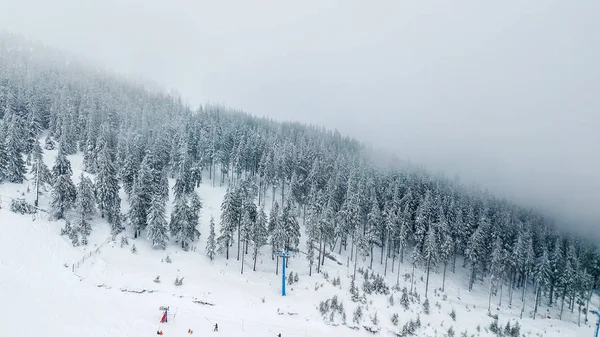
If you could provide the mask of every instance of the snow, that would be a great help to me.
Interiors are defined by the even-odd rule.
[[[213,186],[207,177],[197,191],[204,201],[200,230],[202,235],[194,250],[186,253],[171,243],[166,250],[153,250],[145,237],[135,240],[129,237],[129,245],[121,246],[121,241],[109,241],[109,225],[103,220],[95,218],[89,246],[73,248],[68,239],[59,235],[63,221],[49,221],[45,212],[34,216],[11,213],[8,209],[9,198],[23,197],[32,202],[34,193],[26,191],[26,185],[0,184],[1,207],[0,212],[0,293],[3,308],[0,317],[0,336],[151,336],[160,328],[166,336],[187,336],[188,329],[201,336],[212,333],[214,322],[219,324],[218,336],[273,336],[280,332],[284,336],[373,336],[363,329],[353,330],[345,326],[327,325],[318,310],[319,302],[337,295],[343,301],[349,326],[356,306],[350,299],[348,290],[354,267],[346,255],[332,254],[341,264],[326,259],[324,269],[331,280],[338,275],[341,279],[341,287],[334,286],[313,268],[313,277],[308,277],[308,263],[303,253],[292,256],[287,270],[299,274],[299,283],[288,286],[287,297],[281,297],[281,275],[275,275],[275,261],[271,260],[268,247],[264,247],[254,273],[250,254],[245,261],[244,274],[240,274],[241,264],[235,259],[237,244],[232,247],[230,261],[220,254],[211,263],[204,253],[210,217],[214,216],[217,226],[225,187]],[[448,268],[445,296],[441,292],[442,273],[431,273],[429,295],[431,315],[422,314],[422,304],[414,303],[406,312],[400,305],[400,291],[394,291],[395,306],[388,305],[389,295],[371,295],[367,297],[362,325],[370,324],[369,316],[378,313],[381,329],[379,335],[386,336],[420,314],[422,326],[415,336],[444,336],[451,325],[458,336],[467,329],[469,336],[493,336],[486,330],[492,321],[487,312],[489,283],[476,284],[474,292],[467,292],[467,274],[462,272],[460,257],[455,275]],[[501,329],[509,319],[512,323],[518,321],[524,336],[592,336],[595,327],[593,315],[589,315],[590,323],[577,327],[577,313],[566,312],[563,322],[557,319],[558,306],[551,308],[547,315],[545,305],[538,310],[542,315],[535,320],[530,318],[534,294],[528,290],[527,308],[523,320],[519,320],[521,291],[515,291],[512,308],[508,308],[508,291],[504,290],[503,305],[498,307],[498,297],[493,297],[492,314],[498,314]],[[82,164],[81,155],[69,156],[72,163],[74,184],[78,182]],[[412,267],[407,259],[401,266],[400,287],[411,287],[403,275],[410,274]],[[424,271],[418,269],[415,274],[416,288],[424,301]],[[170,306],[169,323],[161,324],[159,306]],[[57,151],[45,151],[45,161],[51,168]],[[396,284],[396,273],[391,273],[389,264],[386,282],[390,287]],[[377,250],[374,265],[375,272],[384,273]],[[400,324],[395,328],[390,321],[392,313],[398,313]],[[48,193],[40,199],[41,209],[48,208]],[[184,277],[183,286],[174,286],[175,277]],[[123,211],[128,208],[126,198],[122,191]],[[456,322],[449,315],[453,308],[456,313]],[[598,298],[594,296],[591,308],[598,304]],[[134,242],[137,249],[135,254],[130,251]],[[166,210],[171,211],[172,196]],[[152,281],[158,276],[161,280],[160,284]],[[304,250],[304,239],[299,246]],[[164,261],[169,255],[171,263]],[[267,207],[272,199],[267,197]],[[368,266],[368,259],[361,264]]]

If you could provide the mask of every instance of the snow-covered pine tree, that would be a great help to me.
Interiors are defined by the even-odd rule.
[[[120,208],[121,200],[119,194],[120,187],[117,178],[117,172],[110,153],[110,149],[105,145],[100,152],[97,160],[98,168],[95,187],[96,189],[96,196],[99,210],[102,218],[106,217],[108,222],[113,228],[117,228],[121,226],[120,221]]]
[[[129,201],[130,206],[127,215],[130,224],[134,232],[134,238],[141,236],[141,231],[145,229],[146,223],[147,211],[144,209],[145,205],[143,205],[140,197],[143,188],[140,179],[135,178],[134,184],[132,190]]]
[[[251,218],[248,209],[243,209],[243,214],[240,229],[239,228],[240,233],[239,240],[243,243],[241,255],[241,274],[243,274],[244,268],[244,260],[246,254],[245,251],[245,247],[252,238],[254,227],[254,222]]]
[[[265,210],[264,212],[264,206],[259,209],[258,214],[254,223],[253,226],[250,240],[252,241],[253,247],[253,271],[256,271],[256,263],[260,248],[266,244],[268,239],[267,226],[267,220]]]
[[[43,152],[40,145],[39,141],[35,141],[32,151],[33,166],[31,170],[32,174],[32,181],[34,188],[38,191],[47,191],[46,187],[52,183],[52,175],[49,169],[45,163],[43,159]]]
[[[92,182],[89,178],[85,177],[82,172],[80,177],[80,181],[77,186],[77,196],[75,204],[75,219],[74,226],[81,235],[81,245],[87,245],[89,236],[92,230],[91,223],[92,217],[96,210],[94,195],[94,190]]]
[[[76,188],[71,179],[72,172],[71,165],[64,152],[59,150],[55,163],[52,169],[53,179],[53,187],[51,205],[51,209],[52,217],[57,220],[60,219],[64,219],[68,210],[70,210],[76,198]]]
[[[437,225],[430,225],[424,245],[423,252],[423,262],[427,268],[425,297],[427,298],[428,292],[429,279],[430,269],[437,266],[439,259],[440,254],[439,247],[438,233]]]
[[[20,147],[20,142],[17,127],[13,125],[9,125],[8,134],[5,140],[5,152],[6,152],[5,173],[6,180],[13,183],[23,183],[27,171]]]
[[[176,196],[174,202],[174,207],[170,217],[169,229],[171,236],[175,241],[180,243],[182,248],[186,249],[188,243],[187,238],[187,232],[191,225],[192,218],[191,216],[191,212],[188,205],[187,196],[183,194],[179,194],[181,195]]]
[[[226,259],[229,259],[229,249],[233,243],[234,239],[233,233],[235,232],[241,222],[242,210],[241,200],[239,200],[239,195],[234,187],[231,184],[227,189],[224,199],[221,205],[221,222],[220,235],[217,241],[219,247],[219,251],[225,250],[226,255]]]
[[[502,282],[502,275],[504,271],[504,261],[505,257],[504,254],[503,245],[501,239],[497,238],[494,243],[494,247],[492,251],[490,266],[490,288],[489,293],[488,312],[491,313],[491,302],[492,294],[495,292],[492,290],[498,287],[499,282]]]
[[[169,238],[167,234],[168,226],[165,216],[165,208],[164,201],[158,194],[152,198],[152,201],[147,216],[147,237],[152,243],[152,247],[155,249],[165,249]]]
[[[468,289],[471,291],[476,280],[477,273],[483,265],[486,259],[487,254],[486,239],[485,234],[488,228],[486,220],[480,221],[480,226],[476,229],[474,233],[471,237],[468,243],[466,253],[467,257],[471,264],[471,272],[469,278],[469,285]]]
[[[209,230],[209,234],[207,238],[207,242],[205,251],[210,260],[212,261],[214,260],[216,248],[215,227],[214,217],[212,215],[210,219]]]
[[[192,192],[189,207],[189,218],[190,216],[189,226],[184,229],[186,241],[190,244],[196,241],[200,236],[200,231],[197,229],[200,224],[200,216],[203,206],[202,200],[197,193]]]
[[[1,141],[0,142],[0,183],[7,179],[7,172],[8,154],[5,147],[5,142]],[[0,125],[0,139],[5,139],[4,132],[2,131],[3,127],[3,123],[1,124]]]
[[[551,272],[551,266],[547,249],[545,245],[542,248],[542,252],[540,257],[538,258],[536,267],[535,268],[534,275],[536,286],[536,291],[534,307],[534,314],[533,316],[535,320],[540,300],[540,296],[542,291],[547,288],[550,282]]]
[[[285,249],[288,250],[296,249],[299,245],[300,237],[301,236],[299,223],[295,215],[296,213],[294,210],[293,201],[289,198],[288,198],[282,211],[281,219],[280,220],[282,223],[285,239]]]
[[[445,283],[447,266],[454,254],[455,249],[451,231],[450,226],[443,212],[443,208],[441,206],[438,214],[439,219],[440,237],[441,242],[440,243],[439,258],[440,262],[444,264],[443,271],[443,276],[442,291],[446,290],[445,289]]]
[[[373,267],[373,259],[374,255],[373,248],[375,244],[376,238],[376,234],[384,224],[376,195],[374,191],[371,192],[370,206],[370,210],[367,216],[367,241],[369,246],[370,264],[369,268],[372,269]],[[381,242],[382,249],[384,245],[384,242]]]

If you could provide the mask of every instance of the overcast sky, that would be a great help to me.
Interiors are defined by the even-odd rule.
[[[234,1],[166,0],[0,0],[0,28],[35,38],[59,48],[79,54],[120,72],[141,76],[177,90],[189,103],[218,102],[261,116],[323,124],[399,155],[403,159],[461,178],[465,182],[475,181],[500,196],[507,196],[524,205],[544,208],[567,219],[569,224],[600,235],[600,19],[600,0],[409,1],[257,0]]]

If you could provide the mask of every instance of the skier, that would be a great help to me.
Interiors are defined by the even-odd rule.
[[[188,334],[191,334],[189,335],[193,334],[193,330],[192,329],[188,329]]]
[[[163,333],[161,329],[157,330],[157,335],[163,335]]]
[[[212,330],[218,332],[218,325],[219,324],[215,323],[214,330]]]

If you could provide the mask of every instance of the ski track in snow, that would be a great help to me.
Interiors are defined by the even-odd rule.
[[[274,274],[275,264],[265,246],[257,264],[257,272],[253,272],[251,255],[245,258],[244,275],[240,275],[241,262],[236,260],[237,244],[231,248],[229,261],[220,255],[211,263],[204,254],[210,216],[214,216],[218,231],[220,206],[226,187],[212,186],[206,176],[204,182],[197,190],[204,203],[200,227],[201,237],[194,252],[183,252],[173,243],[164,251],[152,250],[146,238],[129,239],[129,245],[121,248],[120,241],[104,243],[109,235],[108,224],[96,218],[88,247],[72,247],[68,239],[59,235],[63,221],[48,221],[47,214],[41,213],[35,217],[8,212],[9,199],[23,196],[31,202],[34,194],[26,191],[26,185],[0,184],[2,201],[0,213],[0,296],[2,307],[0,318],[0,336],[51,336],[70,337],[93,336],[155,336],[158,328],[162,328],[165,336],[189,336],[186,331],[191,328],[196,336],[212,335],[213,323],[219,323],[219,332],[214,336],[274,336],[277,332],[285,336],[374,336],[362,329],[356,331],[343,326],[334,327],[325,323],[318,310],[319,302],[337,295],[344,303],[348,324],[352,324],[352,317],[356,304],[350,301],[348,290],[353,269],[352,263],[347,267],[347,255],[331,254],[343,262],[342,266],[326,258],[324,269],[331,279],[340,275],[342,288],[335,287],[313,269],[313,277],[308,277],[308,263],[303,253],[292,256],[287,272],[299,273],[299,283],[288,286],[288,297],[280,296],[281,276]],[[420,315],[422,326],[415,336],[443,336],[452,325],[457,335],[468,329],[469,336],[493,336],[486,330],[492,320],[487,314],[489,283],[477,284],[473,293],[466,290],[467,281],[459,258],[456,275],[448,271],[446,283],[447,300],[433,290],[441,287],[441,273],[431,275],[430,290],[431,315]],[[531,305],[527,306],[523,321],[518,319],[522,304],[520,290],[515,291],[512,308],[508,308],[508,292],[505,287],[502,307],[498,307],[498,297],[493,298],[492,311],[499,314],[502,329],[508,320],[518,321],[525,336],[575,337],[592,335],[595,327],[593,315],[589,315],[590,323],[577,327],[577,314],[566,310],[564,321],[556,320],[559,307],[550,308],[551,320],[530,318]],[[388,304],[389,296],[375,295],[368,297],[368,310],[364,311],[363,325],[368,323],[370,314],[378,313],[381,329],[378,335],[389,336],[410,319],[415,319],[422,306],[414,303],[406,313],[399,304],[400,295],[397,291],[394,306]],[[82,166],[82,156],[69,156],[73,169],[73,180],[76,185]],[[402,275],[411,272],[411,265],[406,261],[402,264],[400,287],[411,287]],[[415,273],[416,286],[424,301],[423,270]],[[159,324],[162,313],[157,309],[162,305],[170,307],[168,324]],[[390,287],[396,283],[397,261],[392,274],[389,269],[386,281]],[[57,151],[45,151],[45,161],[51,168]],[[390,321],[391,313],[398,313],[400,324],[395,328]],[[383,275],[383,269],[376,254],[373,269]],[[183,286],[178,287],[173,284],[175,277],[185,277]],[[47,195],[40,198],[40,208],[48,208]],[[122,209],[127,210],[127,199],[121,189]],[[72,265],[83,257],[87,256],[74,271]],[[194,303],[194,299],[215,304],[212,306]],[[456,312],[456,323],[448,315],[453,308]],[[527,303],[533,303],[533,294],[529,290]],[[153,290],[142,294],[123,291]],[[136,243],[137,253],[133,254],[130,246]],[[169,254],[172,264],[162,261]],[[592,308],[599,302],[594,296]],[[152,281],[160,275],[161,283]],[[475,329],[478,324],[481,328],[479,335]],[[305,248],[303,237],[299,248]],[[272,201],[267,196],[267,209]],[[546,309],[544,305],[539,312],[544,314]],[[167,213],[173,207],[168,202]]]

